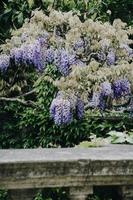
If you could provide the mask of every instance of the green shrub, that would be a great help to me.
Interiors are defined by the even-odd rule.
[[[1,190],[0,191],[0,200],[10,200],[8,198],[7,191]]]
[[[26,0],[9,0],[11,1],[6,0],[2,0],[0,3],[0,43],[3,43],[6,38],[10,37],[11,33],[13,29],[20,28],[22,25],[24,21],[24,19],[30,16],[31,11],[28,4]]]

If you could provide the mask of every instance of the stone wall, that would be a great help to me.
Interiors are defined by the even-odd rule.
[[[56,149],[33,149],[11,150],[0,150],[0,189],[8,189],[13,200],[31,200],[35,194],[38,188],[42,188],[65,187],[70,188],[70,199],[75,200],[85,200],[89,194],[93,194],[93,186],[102,186],[112,185],[117,186],[122,200],[133,200],[133,145],[110,145],[105,147],[93,148],[78,148]]]

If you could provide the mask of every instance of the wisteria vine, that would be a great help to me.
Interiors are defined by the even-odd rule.
[[[128,96],[132,95],[133,89],[133,67],[132,63],[133,55],[133,50],[131,46],[132,41],[128,37],[132,31],[125,26],[127,25],[116,19],[113,24],[97,22],[90,20],[86,20],[85,22],[81,22],[78,17],[71,12],[67,13],[58,12],[53,10],[48,16],[42,13],[42,11],[35,11],[30,21],[26,21],[22,28],[16,31],[11,39],[5,44],[1,46],[2,50],[0,57],[0,69],[1,77],[5,75],[12,66],[12,63],[20,68],[23,66],[27,67],[31,66],[40,74],[45,73],[45,69],[51,65],[55,66],[60,74],[60,76],[53,83],[63,95],[57,95],[51,103],[50,110],[50,115],[54,122],[58,125],[70,124],[75,116],[76,117],[81,120],[84,115],[85,105],[88,104],[90,108],[103,110],[112,109],[113,104],[122,101]]]

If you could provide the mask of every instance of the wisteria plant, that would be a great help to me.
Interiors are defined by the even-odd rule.
[[[133,65],[132,61],[133,57],[133,49],[131,48],[132,40],[128,37],[133,33],[131,27],[128,28],[127,25],[118,19],[114,21],[112,25],[107,22],[103,23],[99,21],[93,21],[91,18],[81,22],[78,16],[71,11],[65,13],[52,10],[48,16],[41,11],[34,11],[30,20],[26,20],[23,27],[13,33],[11,40],[7,40],[5,44],[0,47],[1,51],[0,60],[0,100],[5,101],[18,102],[26,106],[36,107],[41,110],[49,106],[49,119],[54,121],[55,124],[59,126],[70,124],[75,118],[81,120],[88,108],[92,112],[95,110],[105,111],[124,110],[123,105],[129,104],[128,111],[132,112],[133,110],[132,98],[133,88]],[[40,83],[47,84],[51,89],[50,94],[50,100],[49,104],[45,104],[44,95],[40,96],[41,92],[36,88]],[[16,93],[12,92],[15,87]],[[30,73],[30,78],[26,75]],[[42,101],[45,105],[42,106]]]

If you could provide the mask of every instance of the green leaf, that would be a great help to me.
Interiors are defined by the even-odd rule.
[[[118,144],[125,143],[126,139],[124,137],[120,137],[118,138],[111,143]]]
[[[27,0],[28,2],[29,8],[32,8],[34,5],[35,1],[33,0]]]
[[[133,137],[132,136],[128,136],[127,135],[126,140],[129,144],[133,144]]]
[[[19,26],[20,25],[23,23],[24,18],[23,17],[23,13],[21,11],[17,17]]]

